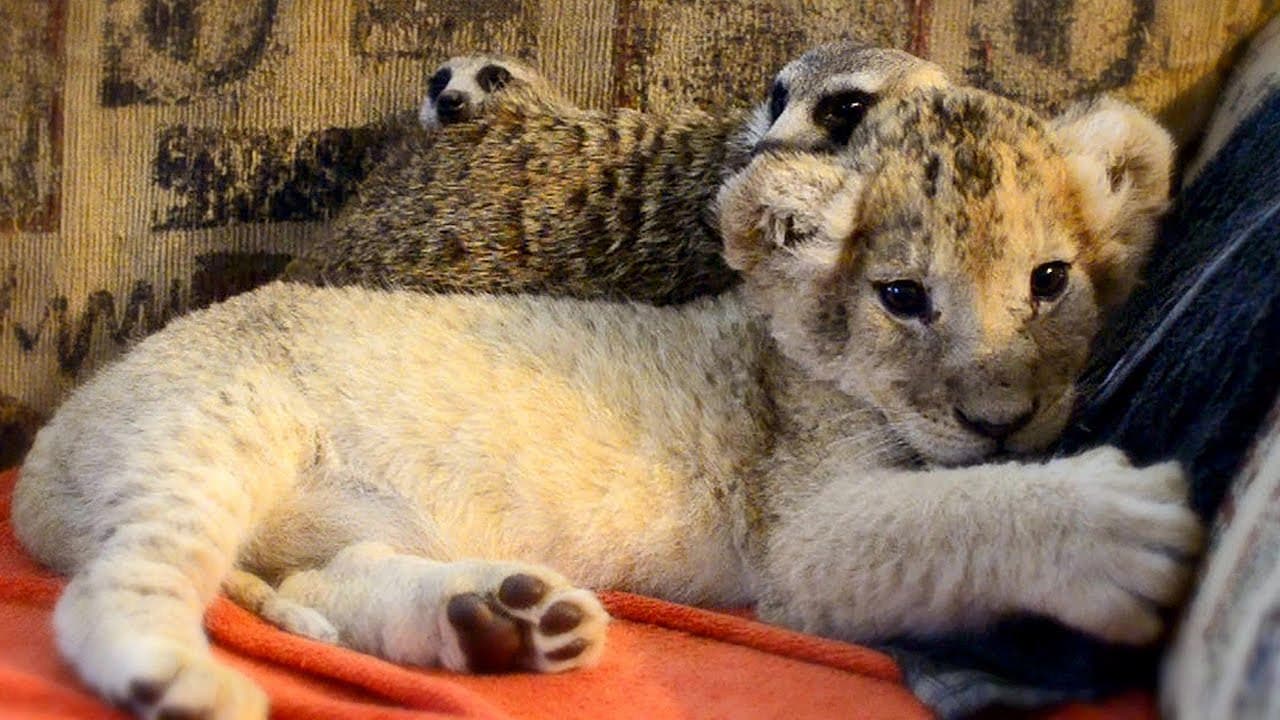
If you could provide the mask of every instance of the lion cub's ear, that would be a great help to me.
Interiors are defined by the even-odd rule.
[[[1129,294],[1152,246],[1159,218],[1168,205],[1174,149],[1172,138],[1155,120],[1132,106],[1108,96],[1074,105],[1051,122],[1051,128],[1066,152],[1069,165],[1080,185],[1086,217],[1100,244],[1093,260],[1099,300],[1103,306],[1115,306]]]
[[[763,261],[785,258],[789,274],[820,271],[834,266],[839,257],[843,240],[853,229],[861,180],[834,157],[788,152],[770,152],[756,156],[748,166],[731,177],[722,185],[715,202],[724,241],[726,262],[735,269],[750,275]]]

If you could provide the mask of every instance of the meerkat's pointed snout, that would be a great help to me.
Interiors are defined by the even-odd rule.
[[[461,121],[465,119],[468,102],[468,98],[465,93],[455,90],[447,90],[439,95],[436,101],[436,112],[442,125]]]

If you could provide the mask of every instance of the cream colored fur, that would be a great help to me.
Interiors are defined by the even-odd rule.
[[[728,260],[746,275],[744,287],[721,297],[668,308],[532,297],[459,296],[271,285],[174,322],[74,393],[36,440],[14,496],[15,530],[33,556],[72,577],[55,617],[59,648],[89,685],[146,715],[203,710],[218,718],[263,716],[263,693],[210,655],[199,620],[222,582],[238,600],[295,631],[397,660],[467,670],[476,662],[449,609],[457,597],[501,598],[511,578],[535,578],[547,589],[532,605],[503,600],[497,611],[531,634],[522,668],[556,671],[592,663],[601,655],[607,616],[586,588],[619,588],[708,606],[755,602],[763,619],[831,637],[863,640],[976,626],[1017,611],[1043,614],[1112,641],[1149,643],[1162,629],[1156,609],[1181,597],[1201,534],[1175,463],[1136,469],[1114,448],[1058,459],[989,460],[1000,444],[956,426],[953,405],[988,414],[1046,392],[1037,417],[1008,439],[1004,449],[1034,453],[1053,441],[1065,420],[1065,400],[1099,321],[1093,259],[1138,256],[1107,249],[1131,240],[1114,229],[1150,225],[1159,202],[1125,202],[1108,222],[1066,158],[1088,148],[1014,105],[974,90],[927,91],[872,110],[845,156],[764,152],[724,187],[719,200]],[[933,293],[937,314],[926,324],[893,317],[878,303],[871,282],[918,276]],[[1029,298],[1026,279],[1038,262],[1072,261],[1068,291],[1050,305]],[[550,632],[548,620],[565,602],[583,618],[568,632]]]

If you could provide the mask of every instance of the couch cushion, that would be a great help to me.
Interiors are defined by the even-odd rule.
[[[1192,603],[1167,658],[1162,678],[1161,699],[1168,718],[1198,719],[1235,718],[1240,720],[1280,718],[1280,583],[1280,405],[1271,417],[1269,430],[1258,443],[1246,468],[1239,474],[1220,512],[1213,540],[1213,548]]]
[[[1280,566],[1280,402],[1273,409],[1244,466],[1232,483],[1217,515],[1210,553],[1195,594],[1167,657],[1162,677],[1161,698],[1167,716],[1192,720],[1224,718],[1257,719],[1280,717]],[[1246,134],[1252,132],[1274,147],[1280,134],[1280,21],[1275,19],[1257,36],[1233,76],[1211,121],[1199,156],[1190,164],[1187,182],[1202,185],[1213,184],[1213,177]],[[1279,175],[1272,171],[1272,178],[1258,177],[1256,183],[1271,188],[1271,212],[1280,204]],[[1271,374],[1278,372],[1274,353],[1268,363]],[[1278,222],[1273,216],[1267,224],[1274,229]],[[1256,208],[1264,214],[1269,207]]]

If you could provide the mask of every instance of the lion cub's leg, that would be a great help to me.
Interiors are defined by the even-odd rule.
[[[773,536],[768,559],[770,580],[759,609],[764,618],[812,632],[864,640],[906,634],[921,635],[983,625],[1015,611],[1042,614],[1109,641],[1138,644],[1153,641],[1163,629],[1158,608],[1176,603],[1187,590],[1203,531],[1188,504],[1186,478],[1176,462],[1141,468],[1132,466],[1121,451],[1108,447],[1043,463],[1012,463],[922,471],[895,471],[833,484],[792,510]]]
[[[112,527],[98,554],[75,572],[55,607],[54,622],[58,647],[85,681],[113,701],[134,711],[140,717],[266,718],[267,697],[253,682],[211,655],[201,618],[223,575],[230,570],[235,549],[244,534],[244,524],[199,497],[172,492],[166,495],[156,493],[120,500],[121,509],[129,517]],[[238,502],[230,482],[219,500]],[[212,486],[220,479],[210,472],[200,478]]]
[[[237,569],[232,571],[224,581],[222,588],[229,599],[286,632],[333,644],[338,644],[338,631],[329,620],[315,610],[281,596],[265,581],[249,572]]]
[[[482,561],[440,562],[398,553],[382,543],[365,542],[347,547],[323,568],[299,572],[283,580],[277,592],[282,599],[319,612],[337,627],[341,644],[394,661],[426,666],[440,665],[455,671],[482,673],[522,670],[558,672],[595,664],[602,652],[608,615],[591,591],[573,586],[561,575],[538,565]]]

